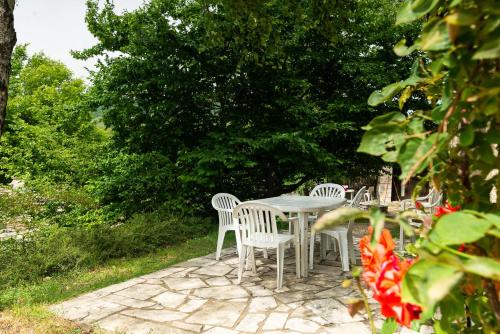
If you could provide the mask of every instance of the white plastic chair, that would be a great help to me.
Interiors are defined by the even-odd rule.
[[[314,187],[310,192],[309,196],[323,197],[336,198],[345,198],[345,191],[344,187],[338,184],[330,183],[326,183],[324,184],[320,184]],[[291,222],[299,218],[295,216],[293,217],[289,217],[290,224],[289,225],[289,233],[292,234],[291,227]],[[313,222],[317,219],[318,215],[309,215],[309,222]]]
[[[331,183],[328,183],[324,184],[320,184],[313,188],[314,189],[310,192],[310,196],[337,198],[345,198],[345,191],[344,187],[338,184]]]
[[[233,218],[239,220],[241,227],[241,250],[239,257],[238,284],[241,282],[247,253],[250,253],[250,259],[253,273],[256,273],[255,263],[254,248],[256,247],[265,249],[270,248],[276,248],[277,260],[277,288],[281,290],[283,282],[283,274],[284,254],[285,248],[290,242],[295,242],[296,269],[298,274],[300,267],[300,262],[298,239],[297,235],[279,234],[277,228],[276,217],[279,217],[286,222],[287,218],[282,211],[267,205],[255,203],[242,203],[234,208],[233,214]]]
[[[233,209],[242,202],[239,199],[233,195],[226,193],[219,193],[214,195],[212,199],[212,206],[218,211],[219,221],[219,228],[217,244],[216,255],[216,260],[220,259],[221,252],[223,245],[225,234],[228,231],[235,231],[236,238],[237,248],[239,254],[241,249],[240,234],[237,230],[239,226],[238,222],[233,221]]]
[[[405,200],[401,201],[401,205],[400,210],[402,211],[411,210],[415,211],[418,215],[422,217],[422,221],[417,221],[410,219],[409,223],[412,227],[417,228],[421,227],[424,216],[430,215],[434,214],[435,207],[441,205],[442,203],[443,194],[438,192],[434,188],[425,196],[416,198],[416,201],[420,203],[422,206],[423,211],[416,208],[415,203],[411,200]],[[399,249],[402,251],[404,248],[404,230],[400,224],[400,240]]]
[[[332,228],[320,232],[320,255],[321,259],[326,258],[327,246],[328,239],[332,238],[338,243],[343,271],[349,271],[349,258],[354,264],[355,260],[354,249],[352,233],[352,229],[354,225],[354,220],[350,220],[347,225],[339,226],[335,226]],[[356,194],[349,206],[358,209],[366,191],[366,187],[362,187]],[[311,234],[310,253],[310,259],[309,263],[310,269],[313,269],[314,249],[314,234]]]

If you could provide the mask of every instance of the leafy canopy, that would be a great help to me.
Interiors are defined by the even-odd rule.
[[[411,57],[400,59],[393,54],[390,46],[403,37],[413,40],[418,25],[395,27],[395,3],[386,0],[302,1],[180,1],[150,0],[136,11],[116,14],[110,1],[99,7],[97,1],[88,1],[87,22],[90,30],[100,42],[92,48],[76,53],[78,57],[105,56],[92,78],[93,86],[91,94],[95,105],[102,109],[105,124],[113,130],[113,141],[124,153],[134,155],[161,154],[172,169],[163,186],[164,192],[175,194],[184,206],[195,207],[209,203],[208,196],[221,191],[235,193],[243,198],[276,195],[294,190],[306,181],[317,179],[339,179],[377,173],[382,163],[366,155],[355,152],[362,134],[360,127],[388,108],[383,106],[366,110],[366,101],[371,91],[409,73]]]

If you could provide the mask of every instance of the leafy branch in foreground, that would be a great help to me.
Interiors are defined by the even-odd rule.
[[[367,102],[371,105],[388,105],[397,101],[400,109],[375,118],[368,124],[358,151],[381,157],[386,162],[399,164],[402,171],[401,179],[405,182],[414,177],[421,179],[413,194],[414,199],[424,184],[430,182],[435,189],[443,193],[448,202],[445,207],[438,208],[434,217],[422,215],[423,227],[415,244],[407,247],[417,258],[406,271],[401,281],[401,305],[410,304],[421,308],[421,313],[409,324],[404,317],[392,316],[401,324],[415,329],[425,322],[433,324],[436,333],[499,333],[500,326],[500,203],[497,199],[500,183],[498,173],[500,158],[498,148],[500,129],[499,95],[500,91],[500,13],[494,0],[431,0],[407,0],[397,14],[397,24],[405,24],[419,20],[425,20],[420,36],[411,46],[403,39],[394,48],[396,55],[405,56],[416,52],[420,57],[415,61],[410,78],[390,85],[372,94]],[[413,229],[406,224],[413,218],[410,213],[403,213],[391,218],[376,211],[364,214],[351,212],[352,217],[369,218],[373,231],[370,244],[364,247],[381,247],[381,237],[385,221],[394,221],[404,224],[406,232]],[[326,215],[315,228],[323,228],[345,220],[347,212]],[[420,100],[422,108],[404,109],[408,104]],[[384,275],[380,272],[377,279],[383,279]],[[365,266],[363,275],[368,274]]]

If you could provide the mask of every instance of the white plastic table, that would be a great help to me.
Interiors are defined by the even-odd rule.
[[[308,263],[308,239],[307,235],[309,214],[338,208],[342,206],[346,203],[346,199],[336,198],[331,198],[308,196],[283,195],[283,196],[260,199],[249,201],[253,202],[265,204],[276,208],[284,212],[294,213],[298,213],[299,223],[300,257],[300,271],[296,271],[300,273],[299,277],[307,277],[309,268]]]

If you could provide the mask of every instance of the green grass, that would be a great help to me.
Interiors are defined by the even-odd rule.
[[[102,265],[91,269],[77,270],[45,279],[29,284],[9,288],[1,292],[0,303],[4,308],[21,307],[31,307],[43,304],[50,304],[117,283],[162,269],[189,259],[215,252],[217,238],[217,234],[214,230],[206,236],[189,240],[183,243],[174,246],[163,248],[149,254],[134,258],[124,258],[111,260]],[[227,233],[225,243],[225,247],[234,244],[234,237]]]

